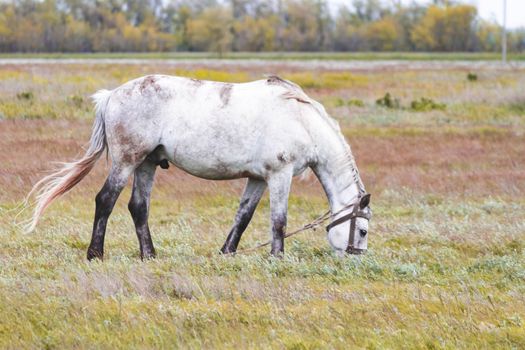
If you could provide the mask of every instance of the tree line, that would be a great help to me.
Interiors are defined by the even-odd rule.
[[[330,11],[327,0],[107,0],[0,0],[0,52],[138,52],[161,51],[212,51],[216,52],[243,51],[483,51],[498,51],[501,46],[502,27],[497,24],[480,18],[474,6],[450,0],[434,0],[430,5],[406,4],[394,0],[388,5],[379,0],[350,0],[336,11]],[[525,28],[508,32],[509,51],[520,52],[525,50]]]

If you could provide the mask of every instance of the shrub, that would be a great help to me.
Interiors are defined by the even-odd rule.
[[[346,101],[345,100],[341,98],[337,98],[335,101],[335,106],[338,107],[349,106],[349,107],[353,106],[360,107],[364,107],[364,105],[365,105],[363,101],[359,99],[350,99]]]
[[[68,97],[68,101],[73,105],[78,108],[81,107],[84,101],[83,97],[76,95],[72,95]]]
[[[343,99],[338,97],[335,101],[334,104],[337,107],[341,107],[345,105],[345,101]]]
[[[421,99],[412,101],[411,104],[411,109],[415,111],[423,111],[438,110],[442,110],[446,109],[446,105],[442,103],[437,103],[431,99],[429,98],[422,97]]]
[[[478,78],[477,74],[469,72],[467,75],[467,80],[473,82],[478,80]]]
[[[33,100],[34,96],[32,92],[21,92],[16,95],[18,100]]]
[[[358,99],[350,99],[349,101],[348,99],[347,105],[349,106],[364,107],[364,102],[362,100]]]
[[[381,99],[376,100],[376,104],[379,106],[391,109],[396,109],[400,108],[400,103],[399,99],[395,98],[392,97],[390,93],[387,92],[384,97],[380,98]]]

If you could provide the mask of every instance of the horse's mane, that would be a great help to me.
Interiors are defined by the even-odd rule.
[[[365,188],[360,176],[359,171],[356,164],[355,159],[349,147],[338,161],[338,166],[344,169],[345,168],[350,167],[354,183],[358,186],[359,194],[361,195],[366,193]]]
[[[349,168],[351,169],[353,180],[358,187],[360,194],[366,193],[364,185],[362,181],[353,155],[350,147],[344,137],[337,121],[330,117],[323,106],[319,103],[311,98],[304,92],[300,86],[288,80],[283,79],[276,75],[267,76],[267,83],[273,85],[279,85],[287,90],[280,96],[286,100],[293,99],[301,103],[308,104],[312,106],[318,113],[332,128],[341,140],[341,142],[348,146],[343,154],[339,158],[337,161],[341,170]]]
[[[288,100],[293,99],[297,100],[299,102],[307,104],[312,104],[312,100],[304,93],[300,86],[288,80],[281,78],[276,75],[271,75],[267,77],[266,82],[270,85],[275,85],[283,87],[285,90],[285,92],[281,94],[281,97]]]

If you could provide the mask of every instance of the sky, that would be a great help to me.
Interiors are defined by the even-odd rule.
[[[485,19],[493,20],[502,25],[503,17],[503,0],[465,0],[464,3],[469,3],[478,7],[478,11],[480,16]],[[507,27],[512,28],[525,27],[525,0],[507,0]],[[337,7],[342,4],[350,4],[351,0],[329,0],[332,6]],[[425,4],[431,2],[428,0],[401,0],[403,3],[408,4],[414,1],[417,3]],[[382,0],[386,3],[390,2],[390,0]]]
[[[503,0],[471,0],[470,3],[477,5],[479,13],[482,18],[495,20],[502,25],[503,19]],[[525,27],[525,0],[507,0],[507,24],[509,28]]]

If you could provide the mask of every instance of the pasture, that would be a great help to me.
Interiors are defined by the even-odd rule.
[[[238,59],[235,63],[154,60],[85,62],[5,61],[0,66],[0,348],[279,348],[302,349],[333,348],[467,348],[525,348],[525,65],[501,66],[495,63],[456,64],[452,62],[355,63],[354,67],[331,61],[268,61],[264,63]],[[174,169],[158,170],[151,205],[150,225],[158,259],[141,262],[132,221],[127,209],[130,186],[122,194],[109,221],[104,261],[86,262],[85,255],[91,232],[95,195],[103,184],[109,165],[102,158],[92,173],[71,192],[51,206],[34,233],[24,233],[13,222],[29,217],[27,212],[16,218],[18,204],[36,181],[58,161],[70,160],[82,153],[82,147],[88,142],[94,115],[89,96],[100,88],[113,88],[130,79],[151,73],[174,74],[203,79],[240,82],[258,79],[272,72],[300,84],[309,95],[322,103],[339,122],[352,147],[365,186],[372,195],[372,217],[367,255],[336,258],[330,249],[323,230],[304,233],[286,241],[284,259],[269,258],[268,249],[228,258],[218,254],[232,222],[244,181],[218,182],[201,180]],[[302,226],[327,210],[326,198],[313,174],[294,180],[289,207],[289,230]],[[268,199],[266,194],[239,246],[249,247],[268,239]]]

